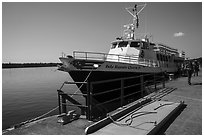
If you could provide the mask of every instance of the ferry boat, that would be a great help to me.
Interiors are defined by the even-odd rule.
[[[164,73],[162,72],[171,73],[176,73],[181,66],[185,58],[185,52],[182,51],[181,53],[176,49],[161,43],[155,43],[150,41],[151,36],[148,37],[147,35],[142,38],[136,37],[135,31],[139,26],[139,13],[145,8],[146,4],[141,5],[135,5],[134,7],[126,8],[126,9],[130,14],[133,18],[133,22],[130,24],[124,25],[125,29],[122,37],[118,38],[112,42],[110,48],[109,53],[86,52],[82,51],[74,51],[72,55],[68,55],[63,54],[59,59],[63,63],[58,69],[62,71],[68,72],[72,78],[75,82],[79,82],[90,81],[88,82],[113,79],[127,77],[137,76],[145,74]],[[76,84],[80,89],[82,93],[86,93],[86,87],[80,84]],[[108,96],[95,98],[99,102],[103,102]],[[113,93],[110,97],[114,97]]]

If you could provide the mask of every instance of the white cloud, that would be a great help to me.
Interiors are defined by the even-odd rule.
[[[178,33],[174,33],[174,37],[179,37],[184,36],[184,33],[182,32],[176,32]]]

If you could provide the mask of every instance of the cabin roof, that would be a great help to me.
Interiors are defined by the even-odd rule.
[[[163,48],[170,51],[177,52],[178,52],[178,49],[173,48],[161,43],[156,43],[156,47],[161,48]]]
[[[124,42],[122,41],[127,42],[138,42],[143,41],[141,42],[146,42],[146,41],[142,39],[138,39],[134,40],[129,39],[121,40],[123,39],[119,40],[116,40],[111,42],[111,44],[117,42]],[[151,42],[150,42],[150,44],[155,44]]]

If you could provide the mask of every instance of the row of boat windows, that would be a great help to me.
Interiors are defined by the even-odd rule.
[[[177,52],[169,50],[164,48],[155,47],[152,49],[157,49],[161,51],[162,52],[173,53],[177,53]]]
[[[182,59],[181,61],[179,60],[174,59],[174,57],[172,56],[159,54],[155,54],[157,55],[157,60],[161,61],[172,62],[179,63],[177,62],[182,62]]]
[[[156,54],[157,56],[157,60],[161,61],[165,61],[168,62],[166,61],[172,62],[173,59],[174,58],[168,55]]]
[[[137,41],[139,42],[134,41],[132,42],[130,42],[130,47],[132,47],[137,48],[141,46],[142,49],[149,49],[148,43],[144,42],[141,42]],[[127,47],[128,43],[128,41],[123,41],[121,42],[116,42],[112,43],[111,49],[113,49],[117,47],[118,44],[118,48],[125,47]]]

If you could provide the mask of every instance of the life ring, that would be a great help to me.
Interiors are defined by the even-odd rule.
[[[141,50],[140,57],[143,58],[144,58],[144,52],[145,51]]]

